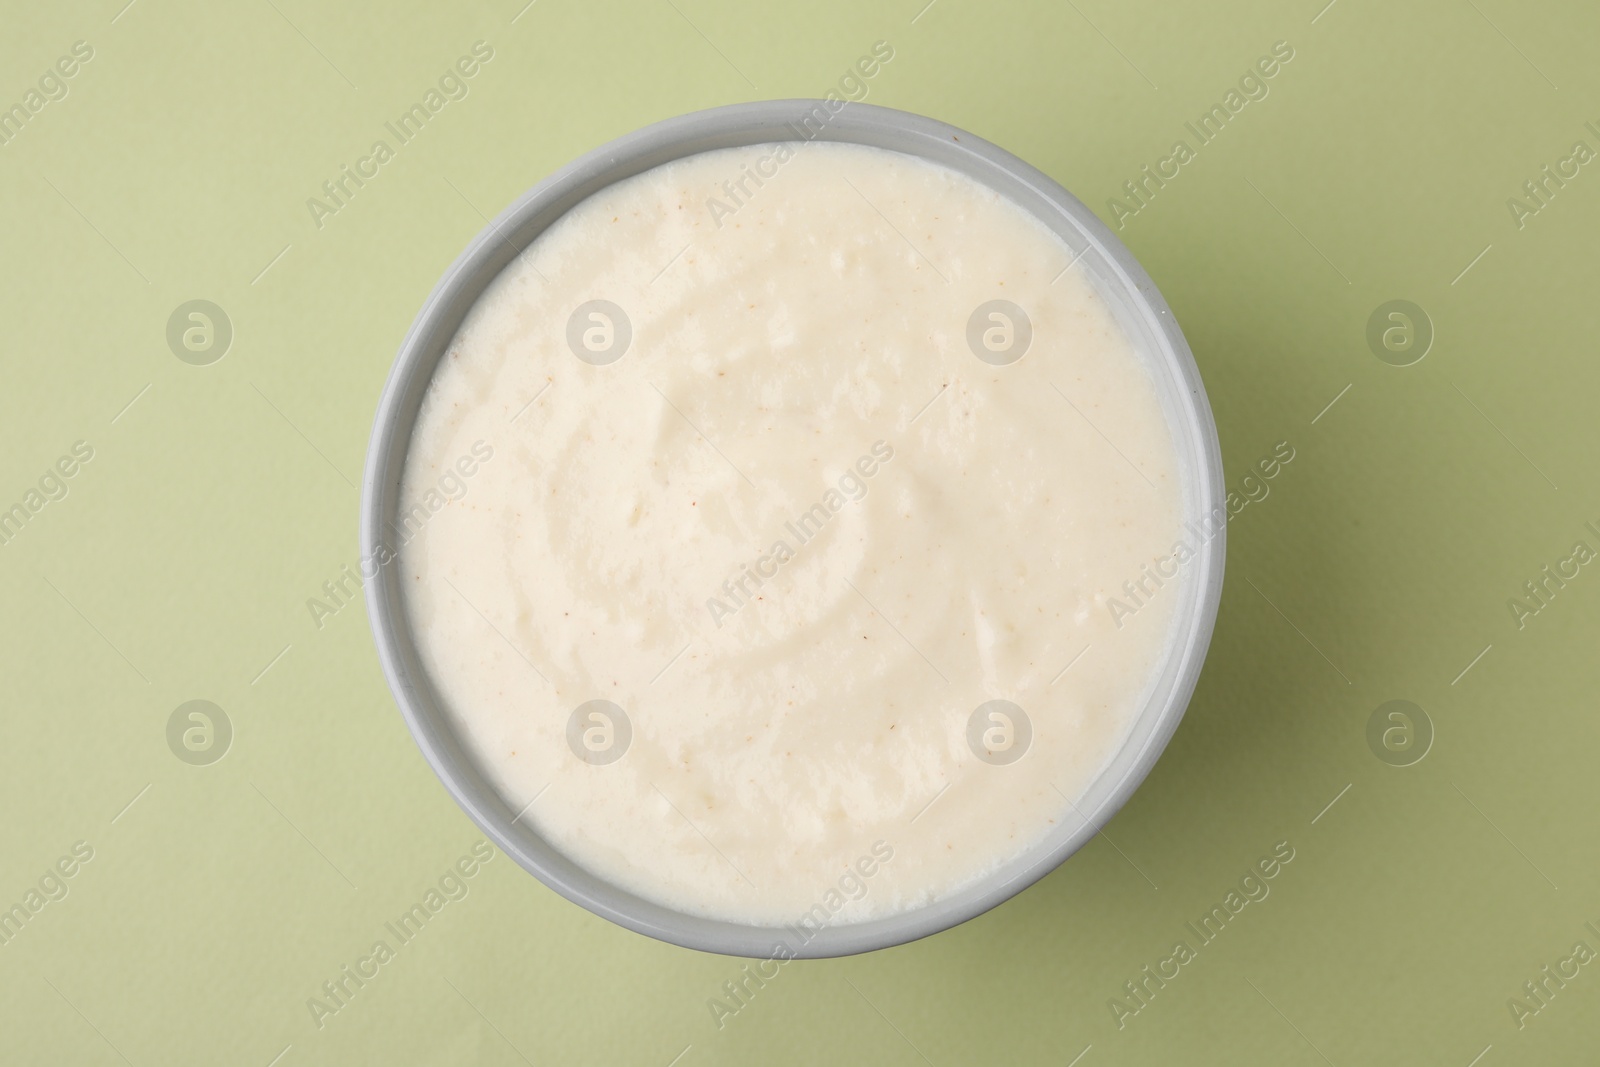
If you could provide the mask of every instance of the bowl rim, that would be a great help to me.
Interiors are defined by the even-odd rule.
[[[1163,407],[1181,460],[1187,457],[1195,475],[1185,482],[1186,514],[1226,516],[1220,444],[1195,360],[1169,306],[1134,256],[1099,218],[1054,179],[986,140],[938,120],[877,105],[835,100],[789,99],[736,104],[685,114],[646,126],[592,150],[535,185],[491,221],[443,273],[405,335],[379,401],[365,463],[360,505],[361,570],[368,616],[384,676],[416,745],[455,801],[488,837],[520,866],[566,899],[627,929],[687,948],[747,958],[824,958],[865,952],[913,941],[971,920],[1034,884],[1094,837],[1144,781],[1183,717],[1200,672],[1220,602],[1226,542],[1226,521],[1196,551],[1183,599],[1174,608],[1164,668],[1120,747],[1089,785],[1075,830],[1059,826],[1040,844],[942,898],[864,922],[806,928],[750,925],[677,911],[635,895],[583,869],[525,827],[459,744],[411,640],[388,531],[395,532],[399,484],[417,410],[439,360],[482,289],[544,229],[598,189],[675,159],[715,149],[777,142],[838,141],[890,149],[951,167],[1010,197],[1065,239],[1074,234],[1084,245],[1077,259],[1093,259],[1102,281],[1116,285],[1155,346],[1147,358],[1172,377]]]

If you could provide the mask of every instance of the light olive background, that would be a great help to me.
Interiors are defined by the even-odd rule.
[[[0,106],[12,105],[79,39],[95,56],[0,154],[1,507],[10,507],[80,439],[95,457],[0,553],[4,714],[0,904],[16,903],[79,840],[95,855],[0,953],[0,1062],[88,1064],[875,1063],[1550,1064],[1592,1062],[1600,1015],[1600,964],[1587,966],[1519,1031],[1506,1002],[1600,923],[1595,827],[1600,566],[1590,565],[1520,630],[1507,601],[1581,539],[1597,550],[1595,252],[1600,164],[1590,164],[1519,230],[1505,201],[1600,121],[1599,12],[1580,3],[1420,2],[1037,3],[741,4],[718,0],[425,4],[8,2],[0,42]],[[1210,657],[1183,726],[1142,789],[1093,844],[1020,898],[941,936],[857,959],[790,964],[719,1030],[707,1006],[741,962],[650,942],[567,904],[501,856],[320,1029],[306,1005],[480,838],[419,757],[386,690],[359,603],[314,626],[305,602],[357,556],[355,487],[378,393],[403,333],[441,272],[493,214],[565,161],[651,121],[732,101],[822,94],[879,39],[895,48],[867,98],[963,126],[1046,170],[1103,215],[1112,196],[1282,39],[1295,59],[1121,231],[1176,310],[1209,388],[1232,489],[1281,440],[1297,456],[1231,524],[1226,588]],[[495,53],[469,86],[319,231],[305,203],[479,39]],[[1281,840],[1296,859],[1121,1030],[1107,1002]],[[1424,360],[1396,368],[1367,348],[1368,315],[1395,298],[1423,307],[1437,334]],[[1390,699],[1421,706],[1437,733],[1426,759],[1395,768],[1367,746],[1368,717]],[[168,716],[189,700],[214,701],[232,722],[231,749],[209,766],[183,762],[167,747]],[[194,367],[168,349],[168,315],[191,299],[223,307],[235,334],[221,361]]]

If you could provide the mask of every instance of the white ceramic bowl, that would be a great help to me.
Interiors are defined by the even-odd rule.
[[[733,105],[662,121],[597,149],[538,184],[485,229],[443,275],[406,336],[381,398],[366,463],[361,505],[361,555],[380,557],[394,523],[412,427],[436,365],[479,295],[504,266],[569,209],[609,184],[695,152],[763,143],[819,139],[877,146],[942,164],[993,188],[1036,216],[1067,243],[1150,371],[1175,443],[1186,520],[1201,522],[1224,506],[1220,452],[1213,419],[1191,352],[1165,301],[1129,251],[1084,205],[1049,177],[994,145],[936,120],[876,106],[849,104],[835,114],[820,100],[792,100]],[[781,942],[794,957],[826,957],[862,952],[914,940],[959,924],[999,904],[1047,874],[1091,838],[1143,781],[1180,722],[1198,677],[1221,596],[1225,533],[1219,529],[1185,568],[1167,648],[1125,742],[1077,804],[1083,821],[1063,820],[1043,841],[981,880],[930,904],[861,923],[826,927],[800,946],[790,931],[683,914],[625,891],[587,872],[522,824],[462,747],[421,662],[408,626],[397,566],[382,566],[366,586],[367,604],[382,667],[414,739],[458,804],[508,856],[564,897],[627,928],[682,946],[746,957],[771,957]]]

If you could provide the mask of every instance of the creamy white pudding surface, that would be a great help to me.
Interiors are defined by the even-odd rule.
[[[954,171],[881,149],[815,142],[719,151],[681,159],[605,189],[582,203],[522,252],[479,300],[438,366],[415,429],[403,478],[399,557],[408,616],[426,668],[465,745],[522,821],[586,869],[643,897],[685,912],[754,924],[860,921],[934,901],[1036,845],[1056,823],[1082,824],[1074,805],[1123,740],[1166,653],[1184,572],[1158,586],[1145,569],[1174,551],[1184,501],[1171,434],[1148,373],[1065,244],[1015,204]]]

